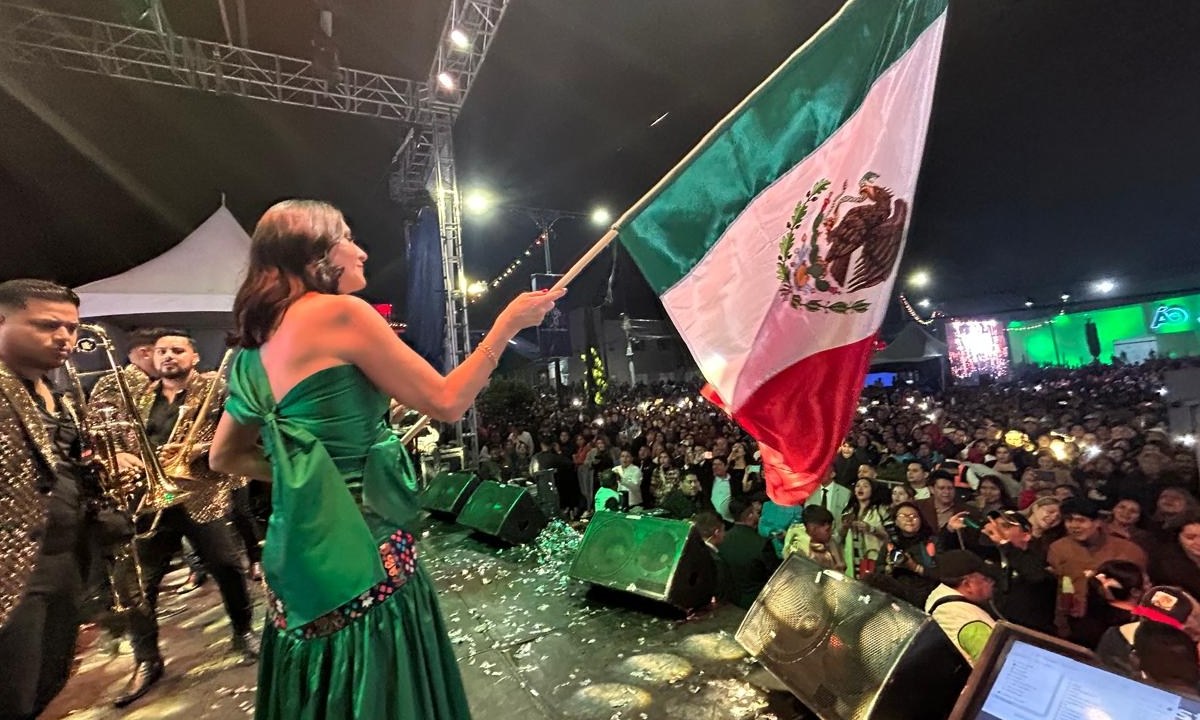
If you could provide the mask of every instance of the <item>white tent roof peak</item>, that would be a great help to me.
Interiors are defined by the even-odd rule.
[[[81,316],[89,317],[177,312],[225,313],[231,312],[234,297],[244,275],[249,256],[250,238],[227,208],[222,205],[181,242],[164,253],[127,271],[75,288],[81,299]]]
[[[915,322],[909,322],[893,340],[882,350],[874,354],[870,361],[872,366],[890,363],[913,363],[948,355],[946,343],[936,338]]]

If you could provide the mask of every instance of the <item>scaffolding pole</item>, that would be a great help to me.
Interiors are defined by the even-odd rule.
[[[446,295],[447,334],[445,343],[449,365],[457,367],[471,350],[458,191],[452,129],[490,47],[510,0],[452,0],[428,76],[422,82],[342,67],[333,76],[320,72],[312,61],[177,35],[170,30],[158,0],[150,0],[152,30],[0,2],[0,62],[35,64],[162,85],[397,121],[409,125],[395,157],[388,190],[395,201],[423,188],[431,191],[439,210]],[[474,405],[457,425],[458,435],[473,461],[478,459],[478,427]],[[244,20],[239,2],[239,23],[244,44]]]
[[[442,241],[444,279],[446,290],[446,357],[451,368],[459,365],[472,350],[461,227],[461,203],[457,180],[452,130],[505,11],[509,0],[452,0],[426,84],[429,92],[424,98],[432,122],[405,140],[403,162],[391,185],[391,190],[402,195],[417,188],[429,188],[438,206]],[[463,419],[456,423],[456,432],[471,463],[479,461],[479,440],[476,408],[473,403]],[[460,34],[467,44],[461,46],[453,41],[452,35]]]

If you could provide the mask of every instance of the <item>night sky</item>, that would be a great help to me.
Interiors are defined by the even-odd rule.
[[[938,91],[902,277],[918,267],[930,270],[934,285],[912,297],[929,297],[950,315],[1018,309],[1029,296],[1048,312],[1063,291],[1087,301],[1093,281],[1111,277],[1122,295],[1200,287],[1200,234],[1193,216],[1200,205],[1200,2],[1192,0],[952,0]],[[404,128],[393,123],[50,69],[0,63],[0,205],[6,236],[0,247],[0,278],[37,275],[77,284],[114,274],[165,251],[216,208],[221,195],[247,228],[270,202],[287,196],[318,196],[341,206],[373,256],[372,298],[399,300],[403,248],[400,211],[387,198],[387,170]],[[601,203],[617,214],[638,198],[740,99],[837,10],[836,0],[660,0],[513,0],[456,128],[461,187],[485,187],[507,204],[585,211]],[[343,65],[405,76],[424,76],[448,3],[371,0],[334,12]],[[520,213],[500,211],[465,224],[467,267],[472,279],[489,278],[503,269],[538,232]],[[308,2],[249,2],[251,47],[304,56],[315,13]],[[165,7],[177,33],[217,40],[223,37],[216,2],[168,0]],[[658,314],[652,295],[626,256],[617,257],[612,309],[644,317]],[[563,270],[598,234],[585,223],[567,220],[556,226],[555,265]],[[120,21],[131,1],[62,0],[38,5]],[[613,264],[606,255],[572,291],[571,302],[594,304]],[[486,326],[496,302],[476,305],[472,326]],[[493,293],[508,298],[527,282],[514,276]],[[537,253],[524,267],[541,270]]]

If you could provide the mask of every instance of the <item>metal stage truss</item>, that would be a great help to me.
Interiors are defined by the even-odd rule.
[[[353,69],[342,69],[340,81],[335,86],[315,72],[312,61],[176,35],[170,32],[111,23],[9,4],[0,4],[0,60],[36,64],[151,83],[411,123],[419,123],[425,83]]]
[[[317,68],[312,61],[174,34],[160,4],[152,1],[145,20],[153,27],[139,27],[68,15],[0,1],[0,62],[34,64],[207,92],[382,119],[406,125],[389,186],[394,201],[423,188],[430,190],[439,208],[446,289],[447,355],[453,365],[459,364],[471,350],[452,129],[506,10],[509,0],[452,0],[428,76],[419,81],[350,68],[339,68],[333,77]],[[455,429],[473,458],[478,456],[478,435],[474,406]],[[453,31],[466,41],[457,44],[450,39]]]

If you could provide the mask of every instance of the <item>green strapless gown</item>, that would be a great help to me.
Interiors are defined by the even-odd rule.
[[[413,467],[384,420],[389,400],[353,365],[337,366],[312,374],[276,403],[257,350],[244,350],[233,361],[226,411],[240,423],[258,425],[273,474],[272,506],[262,563],[272,602],[263,637],[255,718],[259,720],[457,720],[469,718],[469,709],[431,581],[416,559],[409,534],[419,513]]]

